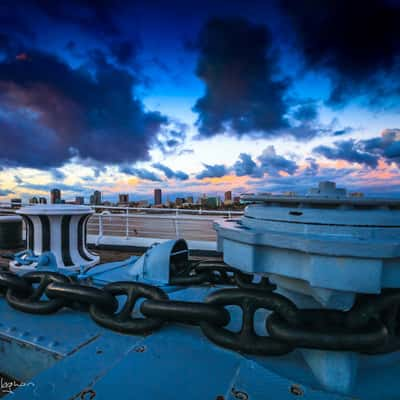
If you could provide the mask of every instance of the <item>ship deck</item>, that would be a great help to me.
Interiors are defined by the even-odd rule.
[[[120,261],[126,259],[131,256],[138,256],[142,255],[145,251],[145,249],[122,249],[115,247],[110,246],[106,248],[104,247],[98,248],[94,247],[90,248],[97,253],[100,257],[100,264],[111,262]],[[215,252],[200,251],[202,252],[195,251],[197,252],[191,252],[190,259],[195,260],[209,260],[218,261],[222,260],[222,256],[219,255]],[[20,251],[24,250],[24,248],[16,248],[12,249],[0,249],[0,268],[7,269],[9,261],[7,258],[4,258],[1,256],[14,254]]]
[[[139,256],[143,254],[146,249],[121,249],[117,247],[99,248],[92,247],[92,251],[95,251],[100,257],[100,264],[124,260],[132,256]],[[18,248],[0,249],[0,269],[7,270],[8,268],[9,259],[2,256],[5,256],[14,254],[25,249],[24,247]],[[12,392],[18,388],[21,383],[13,377],[2,374],[0,370],[0,380],[2,388],[9,388]],[[213,252],[208,253],[203,251],[200,256],[198,252],[190,255],[190,259],[195,260],[222,260],[222,257],[217,255]],[[7,390],[0,390],[0,398],[1,398],[7,395]]]

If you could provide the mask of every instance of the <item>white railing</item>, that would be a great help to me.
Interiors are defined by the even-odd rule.
[[[98,235],[99,240],[104,236],[116,236],[128,238],[156,238],[160,239],[183,238],[187,240],[206,241],[216,241],[216,235],[213,226],[213,221],[220,218],[230,219],[242,215],[242,212],[227,210],[209,210],[146,208],[127,207],[91,206],[97,211],[90,219],[88,225],[88,235]]]
[[[104,206],[100,206],[90,205],[97,212],[89,219],[88,226],[88,235],[96,238],[95,243],[100,243],[104,237],[110,236],[128,239],[137,238],[153,238],[162,239],[183,238],[187,240],[216,242],[216,234],[213,227],[213,222],[217,219],[229,219],[241,216],[244,213],[240,211],[224,210],[183,209],[148,208],[132,207]],[[10,203],[0,203],[0,213],[6,213],[15,212]]]

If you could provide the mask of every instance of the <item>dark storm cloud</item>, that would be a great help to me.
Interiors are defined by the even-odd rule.
[[[130,175],[132,175],[144,180],[154,181],[159,182],[161,181],[161,178],[152,172],[145,169],[136,168],[127,166],[123,166],[119,168],[120,172]]]
[[[276,71],[276,59],[271,51],[272,39],[270,33],[264,25],[255,25],[242,18],[216,18],[209,21],[201,31],[195,46],[199,53],[196,75],[206,84],[206,94],[198,100],[193,109],[199,114],[197,123],[201,137],[210,137],[228,129],[240,136],[247,133],[256,132],[268,132],[287,126],[284,116],[287,107],[283,99],[285,90],[287,86],[285,82],[273,80],[273,76]]]
[[[198,174],[196,176],[197,179],[212,178],[216,178],[225,176],[228,172],[228,170],[226,166],[222,164],[210,165],[204,164],[205,169]]]
[[[271,145],[264,149],[263,153],[258,157],[261,169],[269,174],[274,176],[279,175],[279,172],[285,172],[292,176],[298,169],[296,162],[283,156],[277,154],[275,150],[274,146]]]
[[[274,146],[271,145],[265,148],[261,155],[257,158],[257,162],[252,159],[251,155],[245,153],[241,153],[237,161],[231,166],[227,166],[222,164],[212,165],[204,164],[206,168],[195,177],[198,179],[221,177],[233,172],[238,177],[247,176],[254,178],[262,178],[266,173],[270,176],[275,177],[280,177],[282,172],[293,176],[298,170],[298,166],[296,162],[290,159],[276,153]],[[316,174],[318,170],[318,165],[314,159],[309,159],[308,175]]]
[[[93,57],[94,75],[81,68],[75,70],[55,56],[35,50],[30,50],[27,58],[19,59],[9,57],[0,64],[0,112],[0,140],[9,144],[0,148],[0,159],[4,163],[40,168],[60,166],[73,155],[83,159],[90,159],[104,163],[121,163],[147,159],[149,150],[162,126],[169,120],[158,112],[145,111],[141,101],[133,97],[132,90],[138,82],[130,73],[107,62],[100,52],[96,52]]]
[[[7,143],[7,146],[0,146],[0,163],[7,167],[20,166],[37,168],[42,169],[49,167],[62,165],[64,161],[70,158],[72,154],[69,148],[63,145],[62,141],[51,130],[36,124],[36,121],[32,120],[30,116],[26,116],[23,112],[14,111],[12,112],[8,111],[7,113],[0,113],[0,143]]]
[[[388,163],[394,163],[398,166],[400,166],[400,129],[385,129],[380,136],[365,140],[356,140],[352,139],[335,142],[333,146],[319,146],[314,148],[313,152],[333,160],[342,160],[362,164],[372,168],[376,168],[380,159]]]
[[[374,139],[365,140],[361,142],[365,150],[366,151],[379,156],[383,158],[387,162],[394,162],[400,167],[400,129],[386,129],[382,132],[380,137],[372,138]]]
[[[261,177],[263,174],[262,170],[257,165],[253,160],[251,156],[251,155],[245,153],[241,153],[238,160],[237,160],[233,166],[233,169],[237,177],[238,176],[246,176],[246,175],[254,177]]]
[[[188,179],[189,175],[182,171],[174,171],[170,168],[160,163],[156,163],[152,165],[154,166],[153,167],[163,172],[168,179],[175,179],[183,181]]]
[[[171,74],[172,72],[165,62],[164,62],[160,59],[157,57],[153,57],[151,61],[156,66],[162,71],[167,74]]]
[[[307,141],[316,137],[329,136],[339,136],[344,135],[353,131],[353,128],[349,127],[338,129],[340,125],[338,119],[334,118],[328,123],[321,122],[319,116],[319,103],[313,100],[302,100],[291,98],[292,105],[288,115],[290,119],[290,128],[286,129],[290,135],[299,140]]]
[[[378,164],[379,155],[365,151],[362,141],[357,141],[353,139],[348,140],[335,142],[333,146],[329,146],[323,145],[317,147],[313,149],[313,153],[317,155],[323,156],[331,160],[343,160],[351,163],[355,163],[362,164],[371,168],[376,168]]]
[[[120,42],[116,42],[112,43],[111,48],[111,52],[114,57],[119,64],[124,65],[132,63],[135,59],[137,55],[138,47],[137,49],[137,44],[132,41],[122,41]]]
[[[331,75],[333,87],[329,100],[331,104],[339,104],[350,99],[353,95],[367,94],[372,102],[383,100],[381,96],[399,89],[398,77],[400,76],[399,60],[400,50],[400,2],[391,0],[331,0],[321,1],[307,0],[301,1],[279,0],[283,14],[287,15],[289,24],[293,27],[294,44],[299,47],[308,68],[323,70]]]
[[[27,10],[38,10],[56,21],[79,26],[82,30],[91,32],[97,34],[112,36],[116,35],[120,33],[115,17],[121,12],[121,8],[124,2],[120,0],[106,1],[108,0],[71,0],[67,2],[48,0],[23,0],[19,3]]]
[[[317,105],[313,103],[307,103],[309,104],[304,104],[297,107],[293,110],[293,116],[296,120],[304,122],[311,121],[315,120],[318,116],[318,112]]]

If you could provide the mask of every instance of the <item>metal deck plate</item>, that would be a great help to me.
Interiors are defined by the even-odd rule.
[[[306,399],[342,400],[351,398],[323,392],[310,371],[303,368],[297,351],[282,357],[251,357],[218,347],[204,336],[199,328],[177,324],[166,325],[158,331],[146,337],[125,335],[106,330],[93,323],[87,314],[66,310],[50,316],[40,316],[21,313],[9,308],[4,301],[0,301],[0,312],[3,317],[0,336],[22,341],[58,354],[61,358],[29,381],[30,385],[16,390],[12,396],[15,400],[38,399],[54,400],[89,399],[157,399],[175,400],[184,399],[238,400],[294,399],[298,397]],[[360,398],[377,399],[377,389],[387,392],[387,399],[393,392],[393,383],[400,372],[400,363],[391,364],[390,356],[383,356],[380,370],[371,374],[371,370],[361,370],[355,393]],[[171,298],[185,300],[193,299],[200,300],[217,287],[193,287],[168,293]],[[239,315],[234,317],[234,326],[238,321]]]
[[[57,313],[50,315],[33,315],[20,312],[11,308],[4,299],[0,299],[0,336],[31,345],[48,351],[64,357],[72,353],[92,340],[104,330],[93,322],[87,314],[73,310],[65,309],[61,310]]]

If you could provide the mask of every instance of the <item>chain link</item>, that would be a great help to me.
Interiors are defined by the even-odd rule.
[[[103,327],[126,334],[149,334],[161,328],[164,324],[175,322],[199,326],[208,339],[220,346],[247,354],[266,355],[280,355],[288,353],[298,347],[327,350],[352,351],[369,354],[386,353],[400,349],[400,289],[386,289],[379,295],[359,295],[353,308],[348,312],[318,309],[300,309],[288,298],[273,292],[274,288],[267,279],[254,284],[253,277],[234,268],[216,264],[197,263],[171,279],[174,285],[178,284],[175,278],[183,279],[181,285],[218,284],[240,286],[235,288],[216,290],[202,302],[194,302],[170,300],[166,292],[156,286],[135,282],[113,282],[101,288],[79,284],[68,277],[54,272],[31,272],[22,276],[6,271],[0,271],[0,295],[4,296],[11,307],[21,311],[36,314],[47,314],[56,312],[64,307],[75,308],[88,311],[92,319]],[[241,328],[237,333],[227,329],[231,316],[228,306],[239,306],[243,312]],[[255,313],[261,308],[272,312],[265,318],[266,335],[258,335],[254,328]],[[121,305],[118,301],[117,296],[126,296]]]
[[[171,285],[195,285],[207,283],[221,285],[231,285],[246,289],[261,290],[272,291],[276,289],[275,285],[270,283],[268,278],[263,276],[259,283],[253,282],[254,277],[252,274],[246,273],[236,268],[228,266],[224,263],[219,263],[212,261],[200,261],[193,263],[189,263],[177,273],[176,270],[170,279]]]

